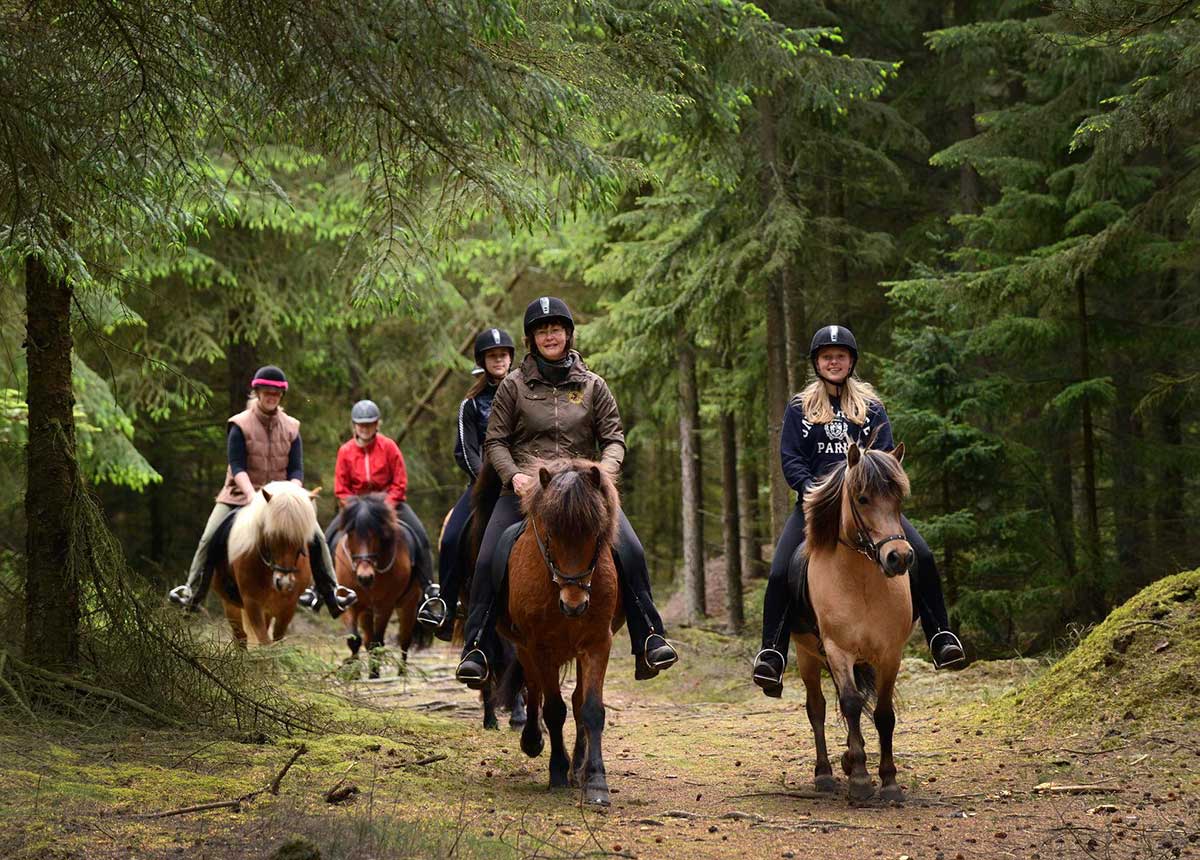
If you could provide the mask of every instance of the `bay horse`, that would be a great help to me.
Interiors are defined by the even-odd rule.
[[[229,527],[227,541],[212,554],[215,589],[222,600],[224,611],[236,641],[244,647],[247,643],[249,632],[258,646],[283,638],[294,615],[301,592],[313,583],[308,549],[319,529],[312,500],[318,491],[308,491],[290,481],[276,481],[263,486],[252,498],[249,504],[237,510]]]
[[[373,493],[349,498],[342,512],[341,521],[343,530],[332,551],[337,583],[357,591],[359,598],[343,615],[352,659],[356,659],[365,639],[368,658],[368,677],[379,678],[379,655],[390,619],[394,612],[400,621],[399,641],[402,661],[406,662],[413,639],[420,592],[415,586],[410,551],[404,531],[385,493]]]
[[[865,742],[861,731],[861,716],[875,701],[873,715],[880,742],[880,799],[902,801],[903,789],[897,784],[893,750],[895,719],[893,695],[903,648],[914,626],[908,570],[914,559],[914,550],[904,537],[900,516],[902,502],[911,488],[902,464],[903,443],[892,451],[866,450],[851,442],[845,462],[805,494],[806,537],[802,550],[808,561],[808,593],[818,632],[794,632],[799,670],[806,688],[806,709],[814,735],[817,756],[814,784],[818,791],[835,790],[825,737],[825,701],[821,688],[821,667],[828,667],[837,691],[839,708],[848,726],[847,750],[842,755],[842,769],[849,779],[849,798],[860,801],[874,796],[874,786],[866,770]]]
[[[619,497],[611,477],[595,462],[579,459],[544,463],[537,468],[538,484],[521,500],[527,527],[514,546],[509,561],[507,610],[500,616],[496,629],[515,644],[518,662],[506,685],[523,678],[527,692],[528,720],[521,735],[521,749],[532,758],[544,749],[538,716],[540,709],[550,736],[549,787],[580,786],[585,802],[608,805],[609,793],[600,742],[605,722],[603,688],[614,632],[625,622],[613,553],[619,518]],[[574,660],[576,683],[571,703],[577,732],[572,757],[568,762],[562,733],[567,713],[560,686],[560,668]]]

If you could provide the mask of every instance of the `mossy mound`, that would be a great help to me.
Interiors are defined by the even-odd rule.
[[[1008,722],[1031,717],[1047,719],[1075,726],[1117,721],[1155,724],[1169,722],[1200,722],[1200,569],[1167,577],[1143,589],[1099,624],[1068,655],[1028,685],[997,701],[987,714]]]

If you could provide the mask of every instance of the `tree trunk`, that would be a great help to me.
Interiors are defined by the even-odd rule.
[[[237,306],[229,308],[227,315],[227,322],[230,335],[226,348],[228,415],[234,415],[245,410],[253,375],[260,365],[256,346],[244,340],[239,333],[239,322],[241,311]]]
[[[73,413],[71,307],[73,292],[66,280],[53,277],[41,260],[29,256],[25,264],[27,333],[26,337],[28,428],[25,509],[27,524],[26,549],[26,609],[25,658],[41,666],[68,671],[76,667],[79,654],[80,587],[71,560],[72,530],[76,514],[76,492],[79,482]]]
[[[1085,606],[1094,617],[1099,618],[1105,614],[1105,598],[1101,576],[1103,554],[1101,550],[1097,500],[1094,427],[1090,400],[1085,399],[1083,405],[1082,423],[1084,482],[1083,490],[1086,519],[1087,553],[1088,570],[1083,582]],[[1081,275],[1077,280],[1076,287],[1080,341],[1080,371],[1082,380],[1090,379],[1091,375],[1086,294],[1086,279]]]
[[[742,571],[739,542],[740,538],[740,517],[738,493],[738,483],[736,425],[734,414],[729,410],[722,412],[720,419],[720,431],[722,454],[722,516],[726,582],[726,616],[729,629],[734,632],[740,631],[744,623],[744,612],[742,588]]]
[[[1113,448],[1120,454],[1113,458],[1113,492],[1115,523],[1115,543],[1120,591],[1116,596],[1117,600],[1124,599],[1151,580],[1142,561],[1142,551],[1149,543],[1145,540],[1142,516],[1138,516],[1144,500],[1138,445],[1140,434],[1140,422],[1134,415],[1135,392],[1128,372],[1117,378],[1117,395],[1112,417]]]
[[[695,348],[681,338],[679,365],[679,420],[682,499],[682,522],[683,556],[687,620],[689,624],[697,622],[707,614],[704,566],[701,478],[699,452],[699,410],[696,371]]]
[[[789,394],[787,369],[788,361],[787,348],[786,313],[784,305],[784,285],[779,277],[773,277],[767,284],[765,316],[766,321],[768,433],[771,524],[773,534],[780,534],[788,515],[789,489],[784,481],[780,450],[783,418]],[[768,208],[775,193],[780,169],[780,162],[775,125],[774,109],[769,96],[759,98],[760,130],[760,153],[762,160],[761,194],[763,211]]]
[[[781,285],[785,315],[787,346],[787,386],[789,394],[800,390],[804,385],[807,363],[807,324],[803,291],[795,266],[789,263],[785,266],[781,276],[782,281]]]
[[[739,521],[740,567],[750,577],[764,577],[767,570],[762,560],[758,529],[759,517],[757,464],[755,458],[751,456],[746,437],[746,422],[735,422],[735,434],[738,458],[737,484]]]

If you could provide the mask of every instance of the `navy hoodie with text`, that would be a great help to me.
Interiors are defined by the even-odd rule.
[[[890,422],[882,404],[876,401],[869,401],[866,421],[860,426],[852,422],[843,415],[838,397],[829,398],[836,418],[827,424],[815,424],[806,420],[798,396],[790,402],[785,413],[781,441],[782,468],[788,485],[801,496],[813,484],[818,482],[837,465],[845,461],[848,445],[853,442],[872,440],[870,447],[890,451],[894,446]]]

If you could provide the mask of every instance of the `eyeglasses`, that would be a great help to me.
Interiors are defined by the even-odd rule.
[[[547,325],[534,330],[534,338],[548,336],[557,336],[566,334],[566,328],[560,325]]]

